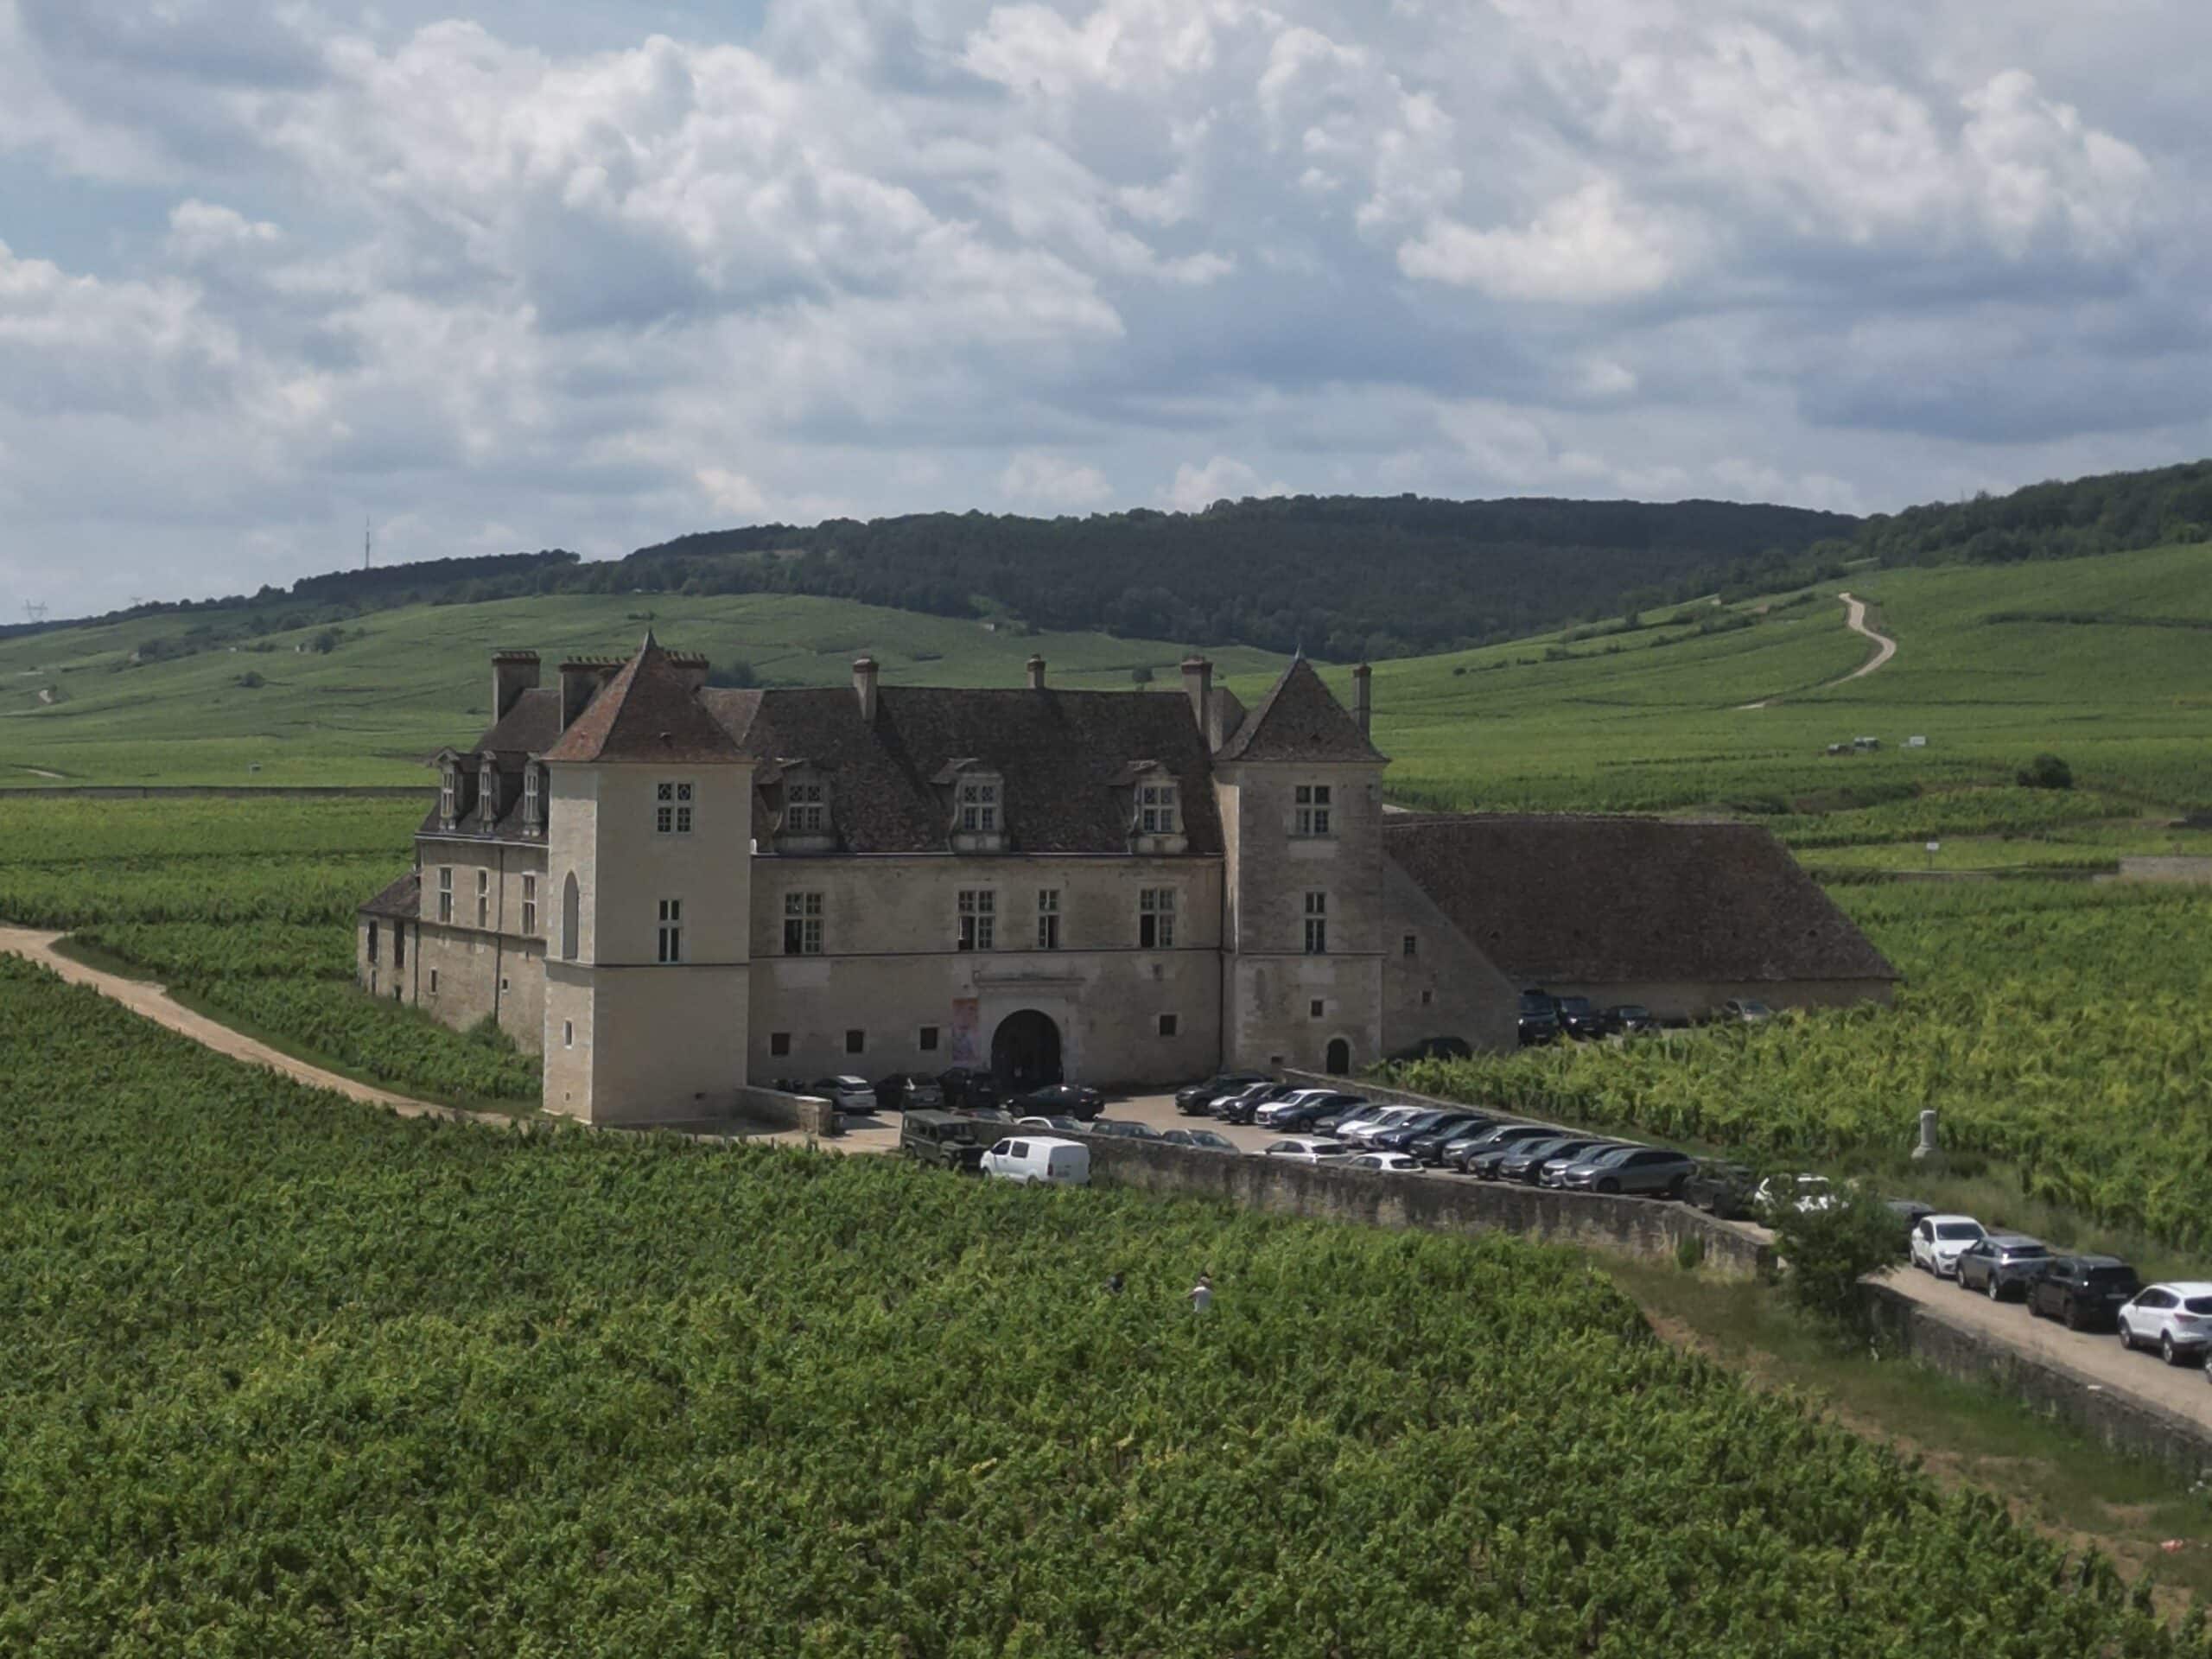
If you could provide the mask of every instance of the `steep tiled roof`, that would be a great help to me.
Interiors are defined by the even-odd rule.
[[[483,734],[474,747],[477,753],[543,754],[560,737],[561,693],[557,687],[524,690],[504,717]]]
[[[359,913],[366,916],[403,918],[413,918],[420,913],[420,873],[411,871],[393,882],[360,907]]]
[[[863,721],[856,696],[847,689],[706,691],[705,705],[764,762],[804,761],[822,770],[830,786],[830,814],[839,849],[855,853],[914,853],[947,850],[950,797],[935,780],[957,760],[1002,777],[1004,828],[1009,849],[1020,852],[1126,853],[1134,810],[1131,763],[1155,760],[1179,782],[1188,851],[1218,855],[1223,843],[1205,751],[1187,699],[1179,691],[1160,693],[883,687],[873,728]]]
[[[639,651],[600,692],[544,755],[549,761],[661,761],[675,763],[709,763],[744,759],[735,738],[710,715],[671,657],[649,633]]]
[[[1357,722],[1329,691],[1308,662],[1302,657],[1295,658],[1262,701],[1225,741],[1217,758],[1224,761],[1383,761]]]
[[[1685,981],[1736,982],[1895,979],[1897,971],[1769,833],[1756,825],[1596,816],[1484,815],[1386,818],[1383,849],[1503,973],[1526,985]]]

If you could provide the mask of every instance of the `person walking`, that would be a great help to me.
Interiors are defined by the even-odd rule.
[[[1202,1272],[1198,1276],[1196,1284],[1185,1295],[1194,1313],[1203,1314],[1209,1312],[1213,1294],[1209,1274]]]
[[[1123,1276],[1118,1272],[1110,1273],[1105,1282],[1104,1288],[1109,1295],[1118,1296],[1122,1293],[1124,1287]]]

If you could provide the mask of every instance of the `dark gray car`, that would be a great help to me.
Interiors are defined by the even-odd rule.
[[[1969,1245],[1957,1258],[1956,1283],[1961,1289],[1983,1291],[1993,1301],[2025,1294],[2030,1282],[2047,1266],[2052,1253],[2043,1241],[2017,1234],[1992,1233]]]
[[[1602,1192],[1679,1198],[1695,1168],[1695,1160],[1682,1153],[1666,1148],[1624,1147],[1601,1152],[1567,1167],[1559,1183],[1563,1188]]]

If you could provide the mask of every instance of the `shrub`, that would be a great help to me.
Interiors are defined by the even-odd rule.
[[[238,677],[236,683],[240,689],[253,690],[262,689],[265,684],[264,677],[257,671],[249,671]]]
[[[728,689],[752,689],[760,683],[756,671],[748,661],[739,659],[725,664],[709,668],[705,683],[711,687]]]
[[[2055,790],[2070,790],[2074,783],[2069,765],[2061,758],[2047,753],[2038,755],[2017,774],[2017,780],[2021,787]]]
[[[1834,1189],[1835,1202],[1826,1209],[1803,1210],[1787,1205],[1769,1219],[1777,1237],[1777,1251],[1788,1267],[1783,1282],[1784,1293],[1796,1306],[1840,1333],[1861,1338],[1872,1335],[1868,1305],[1859,1286],[1866,1277],[1895,1264],[1904,1255],[1904,1237],[1897,1216],[1861,1187],[1840,1186]]]

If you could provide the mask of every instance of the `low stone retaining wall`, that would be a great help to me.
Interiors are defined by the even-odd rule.
[[[1882,1326],[1916,1363],[1958,1381],[1991,1386],[2082,1432],[2110,1449],[2152,1460],[2193,1479],[2212,1470],[2212,1431],[2152,1402],[2116,1389],[2060,1362],[2017,1348],[1986,1332],[1959,1323],[1885,1285],[1870,1284],[1865,1287]]]
[[[738,1113],[748,1122],[777,1130],[797,1130],[827,1138],[842,1133],[837,1112],[830,1101],[817,1096],[793,1094],[766,1088],[749,1085],[739,1090]]]
[[[1647,1258],[1674,1260],[1685,1240],[1695,1240],[1709,1268],[1725,1275],[1747,1278],[1767,1268],[1771,1253],[1758,1233],[1675,1204],[1428,1176],[1390,1175],[1199,1150],[1145,1139],[1088,1135],[1095,1183],[1221,1201],[1301,1217],[1456,1233],[1500,1230]]]

